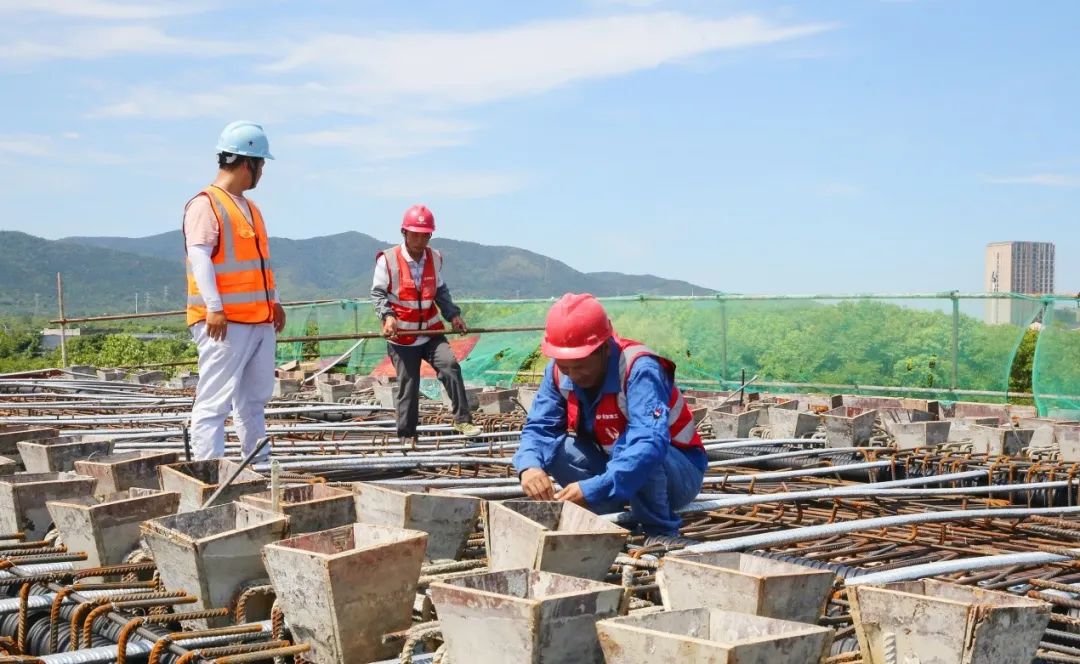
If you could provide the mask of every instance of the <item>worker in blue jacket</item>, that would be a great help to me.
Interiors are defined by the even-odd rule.
[[[617,337],[602,304],[589,294],[565,294],[548,313],[541,351],[552,360],[546,369],[522,433],[520,446],[513,460],[525,494],[535,500],[568,500],[598,513],[621,512],[628,501],[632,517],[648,537],[645,544],[684,545],[690,541],[678,538],[681,522],[676,510],[692,501],[699,494],[708,460],[687,404],[674,382],[675,365],[638,342]],[[563,487],[557,492],[548,474]]]

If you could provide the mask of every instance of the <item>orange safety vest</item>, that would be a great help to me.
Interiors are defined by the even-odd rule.
[[[593,435],[603,451],[610,455],[614,444],[625,432],[628,422],[626,388],[634,362],[641,357],[653,357],[674,380],[675,364],[666,358],[660,356],[640,342],[616,337],[615,341],[621,351],[618,370],[621,377],[619,393],[603,393],[597,407],[593,424]],[[673,384],[668,401],[669,412],[668,419],[671,444],[680,449],[704,448],[694,423],[692,414],[680,390]],[[580,416],[580,406],[572,383],[568,378],[565,382],[556,364],[552,372],[553,380],[567,402],[567,430],[570,435],[577,435]]]
[[[440,313],[435,303],[438,280],[435,260],[442,261],[441,254],[429,248],[425,249],[424,264],[420,285],[415,283],[403,248],[399,245],[378,254],[386,259],[390,283],[387,288],[388,300],[397,321],[397,330],[421,330],[425,329],[440,330],[445,328],[440,319]],[[416,341],[416,336],[399,335],[391,340],[402,345],[410,345]]]
[[[236,323],[256,324],[272,322],[274,318],[274,304],[276,297],[276,285],[271,265],[268,237],[261,212],[252,201],[248,201],[252,219],[251,223],[230,195],[219,187],[211,185],[195,196],[207,196],[219,226],[218,240],[212,254],[216,284],[227,320]],[[192,272],[190,261],[187,261],[187,322],[188,326],[206,319],[207,314],[205,302],[200,294]]]

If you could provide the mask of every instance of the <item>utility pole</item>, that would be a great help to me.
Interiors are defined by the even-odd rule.
[[[57,276],[58,310],[59,308],[60,328],[61,332],[60,337],[61,361],[64,368],[68,366],[67,360],[66,337],[66,322],[64,306],[63,291],[63,286],[62,275],[58,271]]]
[[[135,313],[138,314],[139,312],[139,294],[137,290],[135,293]]]

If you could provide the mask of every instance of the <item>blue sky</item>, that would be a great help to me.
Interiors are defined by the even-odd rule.
[[[53,238],[75,235],[148,235],[178,228],[183,203],[214,176],[213,146],[222,125],[241,117],[265,124],[275,156],[253,198],[263,206],[272,234],[297,238],[355,230],[390,240],[407,205],[424,201],[436,214],[440,236],[518,246],[556,257],[579,269],[652,273],[729,291],[766,293],[982,290],[983,245],[1008,238],[1057,242],[1059,292],[1080,292],[1080,131],[1077,123],[1080,3],[940,0],[881,1],[571,0],[544,2],[350,2],[346,1],[0,0],[0,196],[4,211],[0,227]]]

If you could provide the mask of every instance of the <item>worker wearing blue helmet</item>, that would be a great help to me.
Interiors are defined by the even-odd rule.
[[[268,233],[260,210],[244,193],[258,186],[265,160],[273,158],[262,126],[245,120],[227,124],[217,142],[218,174],[214,181],[186,204],[183,227],[187,257],[187,321],[198,349],[200,374],[189,428],[194,459],[209,459],[224,456],[225,421],[231,412],[244,455],[252,451],[265,435],[265,407],[274,387],[275,333],[283,329],[286,315],[280,304],[271,262]]]

